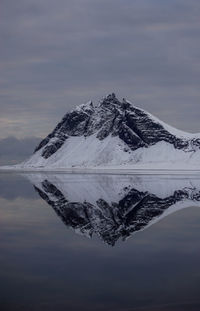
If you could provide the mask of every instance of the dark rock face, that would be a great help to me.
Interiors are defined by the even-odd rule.
[[[189,139],[177,137],[164,128],[164,126],[152,118],[145,112],[135,107],[124,99],[121,103],[116,97],[114,93],[106,97],[99,105],[94,106],[92,102],[78,107],[71,112],[66,114],[60,123],[56,127],[39,145],[35,150],[35,152],[44,147],[42,154],[43,158],[48,158],[58,150],[64,143],[69,136],[85,136],[85,137],[96,134],[97,139],[101,140],[105,139],[108,135],[117,136],[126,144],[128,149],[133,151],[141,147],[147,147],[154,145],[160,141],[164,141],[173,145],[177,149],[181,149],[187,152],[196,150],[200,148],[200,139]]]
[[[70,202],[56,186],[45,179],[42,183],[40,188],[34,187],[41,197],[43,199],[51,206],[66,225],[80,232],[85,235],[90,236],[96,234],[107,244],[114,246],[118,239],[121,238],[124,240],[129,236],[135,232],[145,228],[151,221],[162,215],[164,211],[178,202],[188,200],[200,202],[200,191],[195,188],[186,188],[174,191],[173,195],[164,198],[160,198],[148,191],[144,192],[128,187],[128,191],[119,202],[114,202],[110,204],[102,198],[98,199],[94,205],[87,201],[81,202]]]

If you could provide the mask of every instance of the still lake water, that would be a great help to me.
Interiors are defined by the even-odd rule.
[[[155,311],[200,310],[200,179],[193,176],[130,176],[43,174],[30,174],[20,175],[9,173],[1,173],[0,179],[0,310],[45,311],[75,310],[88,311],[125,311],[138,310]]]

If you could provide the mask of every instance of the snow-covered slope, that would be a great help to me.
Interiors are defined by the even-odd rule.
[[[39,195],[54,209],[57,214],[68,227],[73,228],[75,232],[90,237],[95,234],[107,244],[114,245],[119,238],[125,239],[136,232],[146,229],[168,215],[183,208],[194,206],[200,206],[200,180],[193,177],[161,176],[145,176],[89,175],[59,174],[34,174],[25,175],[33,184]]]
[[[183,132],[169,126],[143,110],[136,107],[124,99],[120,102],[116,97],[114,93],[104,98],[99,104],[95,105],[92,102],[79,106],[71,112],[66,114],[61,121],[51,133],[44,139],[41,142],[30,159],[19,165],[15,168],[32,169],[63,169],[75,167],[81,168],[102,167],[139,167],[142,165],[148,167],[168,167],[173,168],[178,166],[185,167],[197,167],[200,163],[200,134],[191,134]]]

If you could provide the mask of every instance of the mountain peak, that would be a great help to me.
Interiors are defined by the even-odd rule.
[[[112,94],[109,94],[103,98],[100,102],[100,106],[107,106],[111,104],[112,105],[121,105],[121,104],[120,100],[116,97],[115,93],[110,93]]]
[[[113,100],[117,98],[116,97],[115,93],[112,93],[108,94],[106,97],[105,95],[105,99],[109,100]]]
[[[39,145],[35,150],[35,154],[31,159],[31,164],[39,157],[41,165],[63,165],[68,167],[75,166],[91,166],[108,165],[112,163],[116,165],[120,165],[124,163],[135,163],[140,162],[147,153],[154,149],[153,146],[158,146],[158,143],[162,143],[164,147],[174,152],[181,151],[180,157],[184,156],[188,160],[194,153],[200,149],[200,140],[198,136],[192,135],[176,130],[157,119],[144,110],[134,106],[130,102],[125,99],[121,101],[116,97],[115,93],[111,93],[104,97],[97,106],[91,101],[85,104],[79,106],[65,115],[61,121],[56,127]],[[165,153],[161,150],[155,156],[151,154],[149,160],[154,161],[159,160],[160,153],[165,160]]]

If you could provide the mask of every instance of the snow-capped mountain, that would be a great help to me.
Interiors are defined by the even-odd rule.
[[[137,232],[145,229],[159,221],[171,213],[186,207],[195,206],[200,206],[200,184],[199,179],[180,177],[173,178],[169,177],[144,176],[90,175],[58,174],[30,174],[26,175],[34,186],[39,195],[43,199],[55,210],[56,214],[60,217],[67,227],[74,229],[76,233],[91,237],[95,234],[103,241],[110,245],[114,245],[118,239],[125,239]]]
[[[158,167],[173,165],[189,165],[194,166],[200,164],[200,135],[186,133],[173,128],[159,120],[143,110],[136,107],[128,101],[124,99],[121,101],[116,98],[115,94],[111,94],[104,98],[101,102],[96,105],[91,102],[81,105],[72,111],[66,114],[62,120],[50,134],[40,142],[31,158],[19,166],[25,168],[44,168],[49,169],[79,167],[112,167],[142,165]]]

